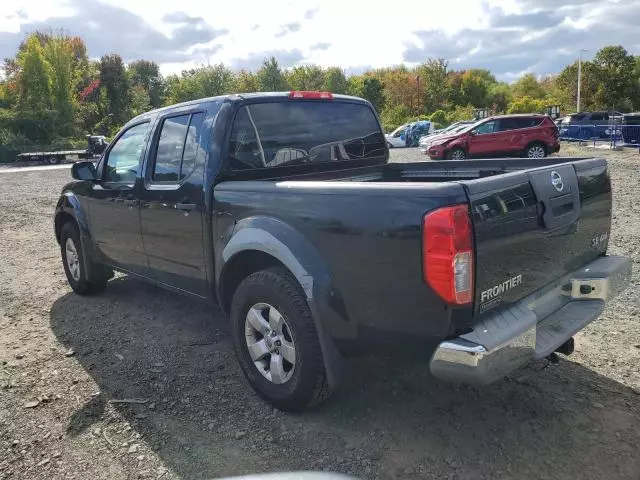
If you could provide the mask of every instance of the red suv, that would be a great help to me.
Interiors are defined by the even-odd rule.
[[[435,137],[426,152],[433,160],[446,159],[460,160],[470,158],[505,156],[521,156],[531,158],[540,158],[560,150],[559,136],[557,127],[551,118],[544,115],[527,114],[523,115],[513,115],[497,116],[484,119],[454,134]]]

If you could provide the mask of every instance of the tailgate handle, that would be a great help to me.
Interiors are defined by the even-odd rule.
[[[552,213],[554,217],[559,217],[568,213],[572,212],[574,208],[574,195],[570,193],[569,194],[554,198],[549,199],[550,204]]]

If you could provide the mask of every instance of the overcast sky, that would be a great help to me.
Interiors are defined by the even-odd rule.
[[[91,57],[97,58],[106,53],[119,53],[126,62],[142,58],[157,61],[165,74],[200,65],[223,63],[233,68],[257,69],[265,57],[275,55],[283,67],[307,63],[342,67],[350,73],[358,73],[368,68],[421,62],[430,57],[445,57],[453,68],[477,67],[490,69],[500,79],[510,81],[526,71],[541,74],[554,73],[577,58],[579,49],[588,49],[587,59],[606,44],[621,44],[634,54],[640,54],[640,0],[421,0],[412,2],[359,0],[180,0],[5,0],[0,11],[0,58],[11,56],[27,33],[44,28],[61,29],[85,39]]]

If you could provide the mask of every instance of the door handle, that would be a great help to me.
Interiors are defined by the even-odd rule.
[[[175,206],[176,209],[186,211],[190,211],[195,209],[196,208],[196,204],[190,203],[176,203]]]
[[[140,202],[136,199],[131,200],[125,199],[124,202],[125,205],[130,207],[137,206],[139,203]]]

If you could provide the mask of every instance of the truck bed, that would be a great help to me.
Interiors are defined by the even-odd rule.
[[[370,335],[366,344],[375,348],[375,339],[390,340],[395,334],[404,335],[401,348],[418,339],[441,338],[470,329],[485,316],[508,306],[561,277],[570,271],[604,254],[606,250],[611,214],[611,190],[605,159],[553,158],[541,159],[507,159],[377,165],[366,167],[337,169],[293,174],[282,169],[237,175],[216,185],[214,196],[218,208],[236,218],[271,218],[298,231],[327,264],[334,294],[331,300],[341,306],[329,325],[332,336],[346,340]],[[423,254],[422,223],[425,214],[444,205],[468,205],[473,225],[475,265],[475,291],[473,303],[470,307],[450,307],[424,284],[422,263]],[[550,176],[553,172],[561,174],[566,184],[562,194],[552,189]]]
[[[468,180],[498,175],[525,169],[538,168],[590,159],[590,157],[547,157],[538,159],[523,158],[485,159],[442,162],[429,161],[406,163],[392,163],[361,167],[339,166],[335,164],[313,166],[316,171],[308,172],[300,172],[300,168],[290,168],[284,167],[235,173],[229,180],[275,180],[328,181],[375,182],[439,182]]]

